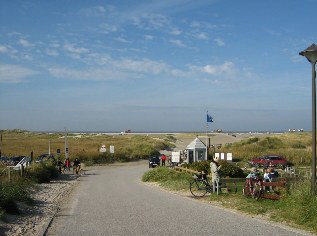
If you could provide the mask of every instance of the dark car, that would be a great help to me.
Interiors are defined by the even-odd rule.
[[[14,166],[18,164],[25,156],[16,156],[9,158],[10,162],[11,163],[9,164]]]
[[[48,159],[53,160],[55,160],[54,155],[46,153],[45,153],[43,154],[42,154],[36,158],[35,162],[37,163],[42,162],[45,160],[50,160]]]
[[[260,158],[255,158],[249,161],[249,163],[251,166],[260,167],[267,167],[271,166],[281,168],[285,168],[289,163],[285,158],[279,155],[266,155],[268,156],[258,157]]]
[[[157,166],[160,166],[160,158],[158,157],[150,157],[149,160],[149,168],[153,168]]]

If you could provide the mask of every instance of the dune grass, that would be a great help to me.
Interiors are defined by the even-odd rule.
[[[274,154],[283,156],[287,158],[291,163],[297,166],[304,165],[309,165],[311,161],[311,154],[312,156],[311,148],[312,144],[310,132],[302,132],[298,133],[273,134],[269,136],[265,137],[255,137],[240,141],[232,144],[226,145],[217,151],[226,152],[232,152],[235,158],[242,162],[246,162],[252,158],[270,154]]]

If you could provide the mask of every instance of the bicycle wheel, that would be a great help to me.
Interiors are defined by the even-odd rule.
[[[190,192],[191,192],[193,196],[198,197],[204,197],[202,196],[206,195],[208,187],[206,183],[200,180],[194,180],[194,181],[190,183]]]
[[[262,191],[261,185],[259,183],[255,183],[252,193],[252,195],[253,199],[257,200],[261,197]]]

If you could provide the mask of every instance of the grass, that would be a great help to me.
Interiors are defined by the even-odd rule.
[[[132,134],[121,136],[82,134],[81,135],[69,134],[68,139],[70,159],[77,157],[86,164],[95,164],[119,161],[127,161],[147,158],[151,155],[158,155],[158,151],[164,149],[168,150],[174,147],[177,137],[173,135],[134,135]],[[317,198],[310,196],[309,182],[303,182],[292,185],[290,188],[289,194],[285,193],[283,198],[279,201],[275,201],[262,199],[258,202],[251,199],[244,198],[241,193],[241,189],[237,194],[222,194],[218,196],[213,195],[206,198],[210,201],[220,202],[223,206],[236,209],[250,214],[263,215],[267,216],[273,220],[287,223],[317,233],[317,225],[316,214]],[[242,168],[248,159],[268,154],[276,154],[283,155],[296,166],[306,165],[310,165],[311,157],[311,133],[307,132],[297,133],[274,134],[264,137],[255,137],[224,146],[216,151],[221,152],[233,152],[234,158],[240,160],[239,164]],[[47,153],[49,142],[53,153],[58,149],[64,151],[64,133],[54,134],[38,133],[34,133],[26,131],[15,130],[13,131],[0,131],[3,136],[2,150],[2,154],[7,156],[24,155],[29,156],[33,150],[34,158],[43,153]],[[192,175],[184,173],[178,173],[166,168],[156,168],[144,174],[143,181],[151,181],[159,183],[163,187],[175,191],[188,191],[189,183]],[[0,203],[10,199],[14,201],[20,201],[19,197],[16,193],[27,188],[24,184],[19,187],[13,186],[12,188],[2,187],[0,190]],[[46,167],[36,166],[29,172],[33,179],[41,181],[41,177],[50,175],[51,167]],[[108,151],[110,145],[115,145],[115,153],[113,156],[108,152],[100,155],[99,150],[102,144],[106,145]],[[194,137],[194,134],[182,134],[182,137]],[[0,204],[0,213],[6,210]],[[19,180],[19,176],[13,176],[15,182]],[[8,190],[15,194],[10,194],[4,193]],[[27,191],[22,191],[23,195],[29,193]],[[0,178],[3,187],[4,181]],[[35,176],[40,173],[38,178]]]
[[[152,155],[158,155],[160,150],[165,149],[169,149],[175,146],[175,137],[172,135],[153,135],[149,136],[145,135],[135,135],[131,134],[127,135],[118,135],[94,134],[68,134],[69,157],[73,161],[76,157],[88,164],[94,164],[107,163],[117,161],[128,161],[140,159],[146,159]],[[65,159],[64,148],[64,133],[56,133],[52,134],[44,133],[37,133],[18,130],[12,131],[0,131],[3,136],[2,151],[2,155],[9,156],[23,155],[30,156],[32,151],[35,158],[43,153],[48,153],[49,145],[51,152],[56,155],[57,149],[60,149],[62,153],[61,158]],[[102,154],[98,151],[103,144],[106,145],[107,152]],[[110,144],[115,147],[115,153],[110,155],[109,151]]]
[[[24,177],[23,175],[22,177],[20,171],[15,170],[11,170],[11,181],[8,181],[7,172],[8,170],[6,166],[0,166],[0,218],[5,220],[6,214],[21,214],[17,203],[25,203],[32,206],[33,200],[30,193],[34,187],[34,183],[50,182],[50,180],[57,177],[58,173],[56,166],[53,162],[47,161],[38,164],[34,163],[29,167],[25,169]]]
[[[240,188],[237,193],[221,194],[220,195],[212,194],[201,199],[206,200],[213,202],[221,203],[222,206],[240,211],[252,215],[258,215],[265,216],[269,219],[276,222],[286,223],[291,226],[315,233],[317,233],[317,197],[311,196],[310,191],[310,185],[308,181],[294,183],[290,187],[289,192],[284,192],[281,199],[277,201],[276,200],[262,199],[257,201],[251,198],[244,197]],[[191,175],[187,173],[180,173],[162,166],[161,168],[156,168],[145,173],[142,178],[142,181],[147,182],[157,182],[162,187],[169,190],[178,191],[189,191],[189,182],[191,179]]]
[[[259,157],[264,155],[273,154],[281,155],[285,157],[293,164],[297,166],[304,165],[310,165],[312,153],[311,150],[312,150],[311,133],[309,132],[302,132],[298,133],[293,133],[273,134],[269,136],[265,137],[255,137],[240,141],[232,144],[226,145],[217,151],[226,152],[233,152],[234,158],[240,160],[242,164],[255,157]]]

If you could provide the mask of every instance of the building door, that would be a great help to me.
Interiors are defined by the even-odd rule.
[[[193,153],[194,155],[193,150],[189,150],[188,154],[189,156],[189,160],[188,158],[189,163],[192,163],[193,161]]]

